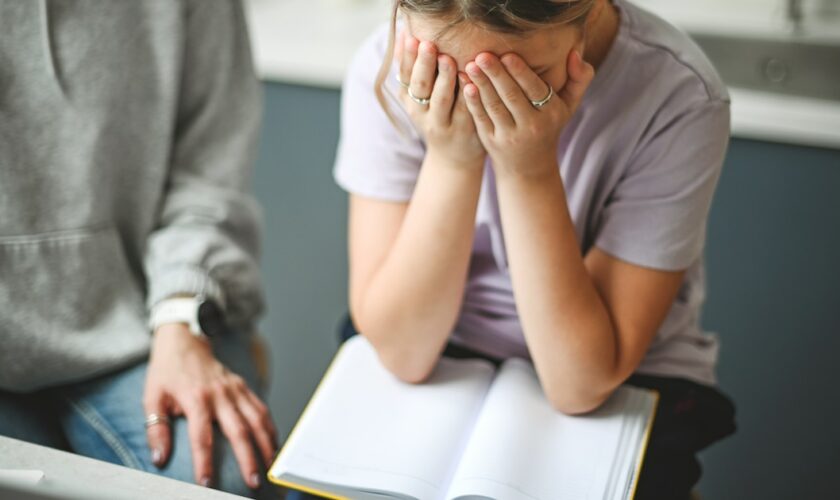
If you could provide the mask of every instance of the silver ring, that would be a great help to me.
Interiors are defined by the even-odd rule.
[[[410,88],[409,87],[409,84],[405,82],[404,82],[400,79],[399,75],[395,75],[395,78],[399,85],[406,89]]]
[[[410,87],[406,87],[408,95],[413,101],[419,105],[423,106],[427,106],[430,102],[431,98],[421,98],[414,96],[412,92]]]
[[[554,95],[554,91],[552,86],[548,85],[549,90],[547,95],[543,99],[537,100],[530,100],[531,103],[534,108],[539,109],[547,104]]]
[[[153,413],[146,416],[144,425],[147,429],[155,425],[161,424],[168,425],[170,424],[170,418],[166,415],[161,415]]]

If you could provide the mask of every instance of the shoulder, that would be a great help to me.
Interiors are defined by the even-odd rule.
[[[684,32],[652,13],[624,0],[617,1],[625,20],[626,36],[625,40],[633,62],[632,71],[635,77],[657,90],[662,97],[678,95],[681,101],[690,106],[702,105],[703,100],[710,103],[721,102],[729,103],[729,95],[726,87],[712,64],[696,43]]]

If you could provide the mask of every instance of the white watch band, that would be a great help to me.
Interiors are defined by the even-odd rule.
[[[180,297],[174,298],[166,299],[154,305],[150,315],[150,326],[153,331],[162,325],[170,323],[181,323],[186,324],[193,335],[203,337],[204,335],[198,320],[198,308],[201,303],[201,299],[197,297]]]

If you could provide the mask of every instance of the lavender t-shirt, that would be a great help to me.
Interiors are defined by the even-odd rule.
[[[682,288],[637,372],[686,378],[712,385],[718,349],[717,338],[700,330],[699,316],[705,293],[702,255],[707,217],[729,139],[729,96],[709,61],[687,36],[659,18],[624,0],[615,0],[621,16],[619,32],[575,116],[562,132],[557,153],[570,211],[583,255],[594,246],[620,259],[643,267],[664,270],[687,270]],[[372,85],[384,56],[388,33],[384,26],[364,44],[354,59],[343,86],[341,139],[334,177],[340,186],[357,196],[404,202],[411,198],[425,152],[424,144],[396,99],[391,106],[404,129],[402,134],[391,124],[377,102]],[[497,357],[529,357],[512,290],[493,172],[488,159],[477,212],[475,237],[463,306],[451,341]],[[392,93],[398,92],[393,76],[386,81]]]

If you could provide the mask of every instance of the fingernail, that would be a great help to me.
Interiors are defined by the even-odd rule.
[[[162,455],[162,451],[158,448],[154,448],[152,451],[152,462],[157,466],[159,466],[161,461]]]
[[[200,485],[204,487],[209,487],[210,483],[210,478],[206,476],[203,476],[199,482]]]
[[[478,75],[480,72],[480,70],[477,65],[473,64],[469,65],[468,65],[466,69],[468,74],[474,75]]]
[[[258,474],[257,473],[253,473],[250,477],[250,485],[252,489],[255,489],[259,487],[260,483],[260,478]]]

